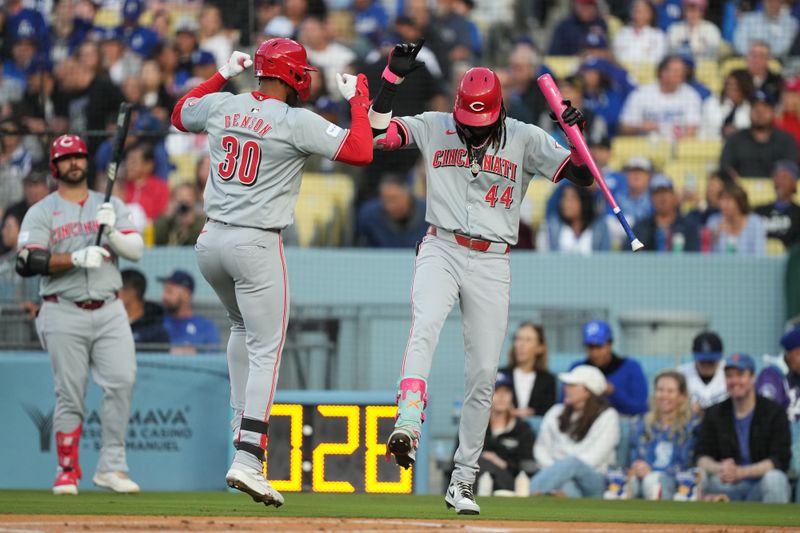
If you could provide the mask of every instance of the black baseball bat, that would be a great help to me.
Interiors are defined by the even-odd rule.
[[[123,101],[120,105],[117,121],[117,127],[113,143],[112,158],[108,168],[104,202],[105,203],[109,202],[112,192],[117,172],[123,153],[125,139],[129,128],[132,105]],[[102,224],[98,229],[95,245],[100,245],[103,232]]]

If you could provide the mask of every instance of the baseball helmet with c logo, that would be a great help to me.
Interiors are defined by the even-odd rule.
[[[305,101],[310,97],[311,83],[310,71],[318,70],[308,64],[306,50],[302,45],[292,39],[284,38],[273,38],[262,43],[256,51],[254,61],[254,73],[257,78],[268,77],[278,78],[294,89],[297,93],[301,101]]]
[[[493,71],[484,67],[476,67],[467,71],[461,81],[455,98],[454,115],[456,122],[465,126],[486,126],[494,124],[498,119],[502,106],[502,91],[499,79]]]
[[[50,169],[54,177],[58,177],[56,165],[57,160],[68,155],[78,154],[88,157],[88,150],[86,144],[78,135],[70,134],[65,134],[56,138],[51,145],[50,152]]]

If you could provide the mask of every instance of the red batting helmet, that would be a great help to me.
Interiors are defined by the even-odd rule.
[[[502,106],[502,92],[499,79],[493,71],[484,67],[476,67],[467,71],[461,81],[456,96],[453,114],[456,122],[466,126],[487,126],[495,123],[498,119]]]
[[[54,177],[58,177],[57,174],[56,161],[65,156],[75,154],[79,154],[88,157],[88,152],[86,144],[79,136],[72,134],[67,134],[57,137],[53,142],[50,149],[50,168]]]
[[[266,41],[260,45],[255,54],[254,65],[254,72],[256,77],[273,77],[282,80],[296,91],[301,101],[306,101],[310,96],[311,79],[308,72],[318,70],[308,64],[306,50],[302,45],[291,39],[285,38],[274,38]]]

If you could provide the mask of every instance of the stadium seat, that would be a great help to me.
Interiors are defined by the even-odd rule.
[[[782,256],[786,253],[786,249],[782,241],[775,239],[767,239],[767,255],[772,256]]]
[[[330,233],[330,241],[325,244],[341,245],[344,237],[349,229],[349,225],[352,221],[351,213],[355,191],[355,186],[352,178],[345,174],[305,173],[303,180],[304,186],[301,186],[301,195],[306,191],[313,191],[317,194],[326,195],[333,204],[333,218],[328,222]]]
[[[644,136],[617,136],[612,139],[611,148],[610,167],[617,169],[622,169],[627,160],[632,156],[647,156],[653,163],[657,169],[661,169],[670,158],[671,150],[671,144],[666,140]]]
[[[652,63],[639,63],[625,62],[621,64],[637,81],[640,86],[653,82],[656,78],[656,66]]]
[[[184,154],[180,155],[170,155],[170,162],[174,165],[174,169],[168,177],[168,182],[171,187],[179,183],[188,182],[194,182],[196,178],[197,168],[197,159],[195,155],[191,154]]]
[[[545,179],[536,178],[530,182],[526,197],[532,205],[533,210],[532,221],[534,230],[537,230],[543,220],[548,199],[555,188],[553,183]]]
[[[674,159],[666,163],[662,172],[672,179],[676,190],[680,191],[687,188],[696,190],[700,197],[704,197],[708,173],[716,167],[716,163],[703,161],[687,161]]]
[[[704,85],[716,95],[718,95],[722,88],[723,79],[720,75],[719,65],[718,61],[710,59],[701,59],[696,63],[695,70],[695,78]]]
[[[326,237],[326,228],[334,216],[334,205],[329,196],[310,193],[306,194],[300,193],[295,211],[295,222],[300,246],[307,247],[323,244]]]
[[[577,70],[579,63],[577,56],[546,56],[544,59],[544,64],[553,74],[557,78],[563,78],[572,74]]]
[[[775,192],[771,178],[746,177],[739,180],[739,183],[746,191],[751,208],[757,206],[775,201]]]
[[[93,25],[104,28],[112,28],[118,26],[122,21],[121,13],[119,9],[103,8],[98,10],[94,18]]]
[[[690,138],[685,138],[678,141],[675,150],[675,156],[678,160],[687,161],[703,161],[718,162],[722,150],[723,144],[722,140]]]
[[[737,56],[735,57],[731,57],[723,60],[720,66],[720,78],[722,84],[731,71],[738,69],[743,69],[747,67],[746,58]],[[774,58],[769,61],[768,66],[769,70],[776,73],[780,73],[782,70],[782,65],[780,61]]]

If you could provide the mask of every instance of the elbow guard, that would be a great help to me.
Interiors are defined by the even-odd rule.
[[[49,268],[49,262],[51,254],[49,250],[34,248],[24,248],[18,253],[16,263],[16,272],[23,277],[31,277],[35,275],[44,275],[48,274]]]

